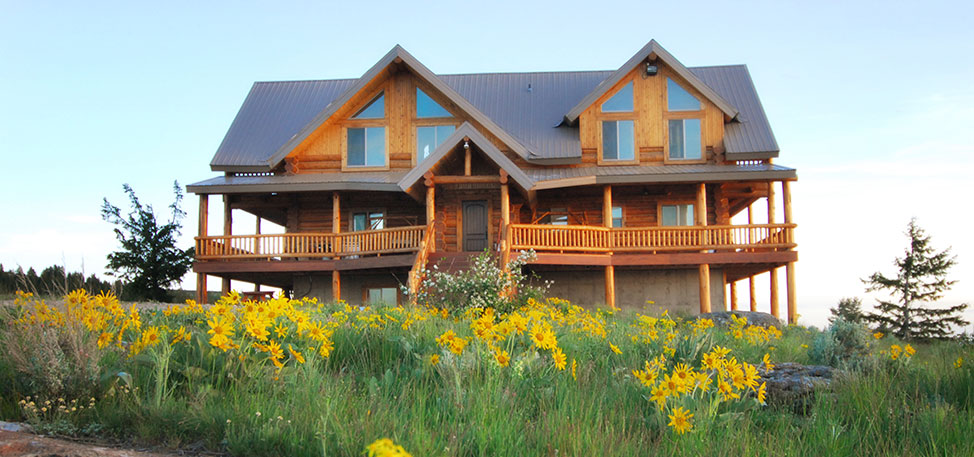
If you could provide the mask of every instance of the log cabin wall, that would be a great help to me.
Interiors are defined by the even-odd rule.
[[[425,224],[425,209],[406,194],[387,192],[351,192],[340,193],[341,227],[342,232],[351,231],[351,213],[378,210],[385,214],[387,228]],[[309,192],[294,195],[291,205],[288,209],[288,221],[287,232],[332,232],[332,192]]]
[[[659,206],[666,204],[693,204],[696,200],[695,186],[674,184],[665,186],[613,186],[613,206],[623,207],[623,227],[650,227],[659,226]],[[602,186],[586,186],[582,187],[551,190],[539,192],[537,210],[533,215],[529,208],[522,208],[519,215],[523,223],[529,223],[539,219],[554,208],[564,208],[568,211],[570,225],[603,226],[602,205],[603,201]],[[719,184],[708,184],[707,189],[707,213],[708,225],[726,225],[730,221],[727,199],[722,197]],[[536,223],[548,223],[545,218]]]

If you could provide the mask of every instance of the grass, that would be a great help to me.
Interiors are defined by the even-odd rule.
[[[549,354],[513,337],[504,341],[513,356],[509,367],[498,365],[486,345],[472,337],[471,316],[443,317],[432,312],[403,330],[402,319],[426,312],[390,309],[356,311],[337,305],[310,305],[303,308],[312,319],[335,322],[330,340],[334,347],[326,358],[300,345],[307,362],[298,364],[293,355],[285,355],[282,369],[245,344],[225,352],[211,345],[207,321],[215,312],[188,308],[173,314],[141,311],[142,335],[149,326],[161,327],[165,342],[133,351],[140,334],[123,330],[126,343],[101,349],[97,379],[88,387],[45,392],[6,351],[0,354],[0,414],[5,420],[30,421],[44,430],[67,435],[87,435],[172,448],[201,447],[234,455],[361,456],[369,443],[386,436],[416,456],[634,455],[974,455],[974,413],[974,376],[968,363],[957,369],[953,362],[971,355],[971,347],[950,341],[918,346],[916,356],[893,361],[880,352],[896,342],[887,339],[871,341],[872,368],[843,375],[799,409],[791,405],[760,405],[746,389],[741,400],[716,403],[707,395],[673,399],[694,413],[693,430],[681,435],[668,426],[670,407],[661,413],[649,399],[651,391],[635,379],[633,372],[669,349],[668,368],[681,361],[699,367],[701,355],[716,345],[727,347],[736,359],[758,365],[766,353],[776,362],[811,362],[808,348],[820,332],[789,326],[778,339],[750,342],[718,327],[695,332],[689,322],[676,322],[672,341],[633,341],[639,316],[632,312],[585,314],[601,324],[605,339],[571,325],[554,326],[558,347],[578,363],[576,377],[555,367]],[[78,412],[33,414],[19,403],[28,396],[39,405],[66,392],[90,392],[95,406]],[[472,340],[459,358],[435,340],[449,329]],[[0,324],[7,329],[32,328],[15,322],[31,314],[28,305],[7,312]],[[179,325],[191,331],[190,341],[168,344]],[[242,326],[237,324],[234,341],[247,342]],[[566,316],[572,308],[556,302],[556,310]],[[4,344],[18,337],[15,331],[6,331]],[[293,333],[280,341],[304,342]],[[616,344],[623,354],[609,351],[608,342]],[[63,403],[90,401],[68,396]],[[437,365],[429,363],[434,353],[442,358]],[[379,325],[373,316],[386,316]]]

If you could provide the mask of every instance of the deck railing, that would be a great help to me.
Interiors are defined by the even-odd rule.
[[[261,259],[284,258],[328,258],[414,252],[418,250],[426,232],[426,226],[410,226],[373,230],[338,233],[302,233],[210,236],[196,237],[196,256],[197,260]]]
[[[761,224],[706,226],[607,228],[594,226],[511,224],[511,249],[520,250],[531,249],[542,252],[551,251],[593,253],[616,252],[662,252],[710,250],[723,251],[762,249],[789,249],[795,247],[794,236],[795,224]]]

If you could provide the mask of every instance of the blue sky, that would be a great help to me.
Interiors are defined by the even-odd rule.
[[[653,37],[687,66],[747,63],[782,150],[778,163],[798,169],[799,181],[793,188],[800,249],[799,278],[800,310],[806,323],[819,324],[840,296],[864,296],[859,279],[879,269],[890,271],[892,258],[906,246],[902,232],[913,215],[941,247],[951,246],[960,259],[952,277],[960,280],[945,302],[974,302],[974,242],[968,237],[971,205],[963,186],[974,172],[974,149],[970,135],[974,114],[974,29],[970,25],[973,7],[966,2],[699,2],[690,7],[684,2],[487,2],[469,6],[461,2],[165,2],[0,2],[0,155],[3,165],[0,236],[0,260],[6,269],[16,265],[43,267],[56,262],[102,274],[106,254],[116,246],[110,226],[98,217],[102,197],[125,204],[120,185],[130,183],[142,199],[162,210],[170,203],[172,180],[186,184],[210,177],[208,163],[253,81],[358,77],[398,42],[436,73],[615,69]],[[195,230],[195,198],[187,199],[186,244]]]

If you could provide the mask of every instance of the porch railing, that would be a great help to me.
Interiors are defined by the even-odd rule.
[[[338,233],[303,233],[207,236],[195,238],[196,258],[201,260],[296,258],[327,258],[414,252],[419,250],[427,228],[426,226],[410,226],[373,230]]]
[[[795,247],[794,236],[795,224],[761,224],[706,226],[607,228],[594,226],[511,224],[510,236],[511,249],[517,250],[554,251],[592,253],[619,252],[664,252],[709,250],[726,251],[761,249],[789,249]]]

